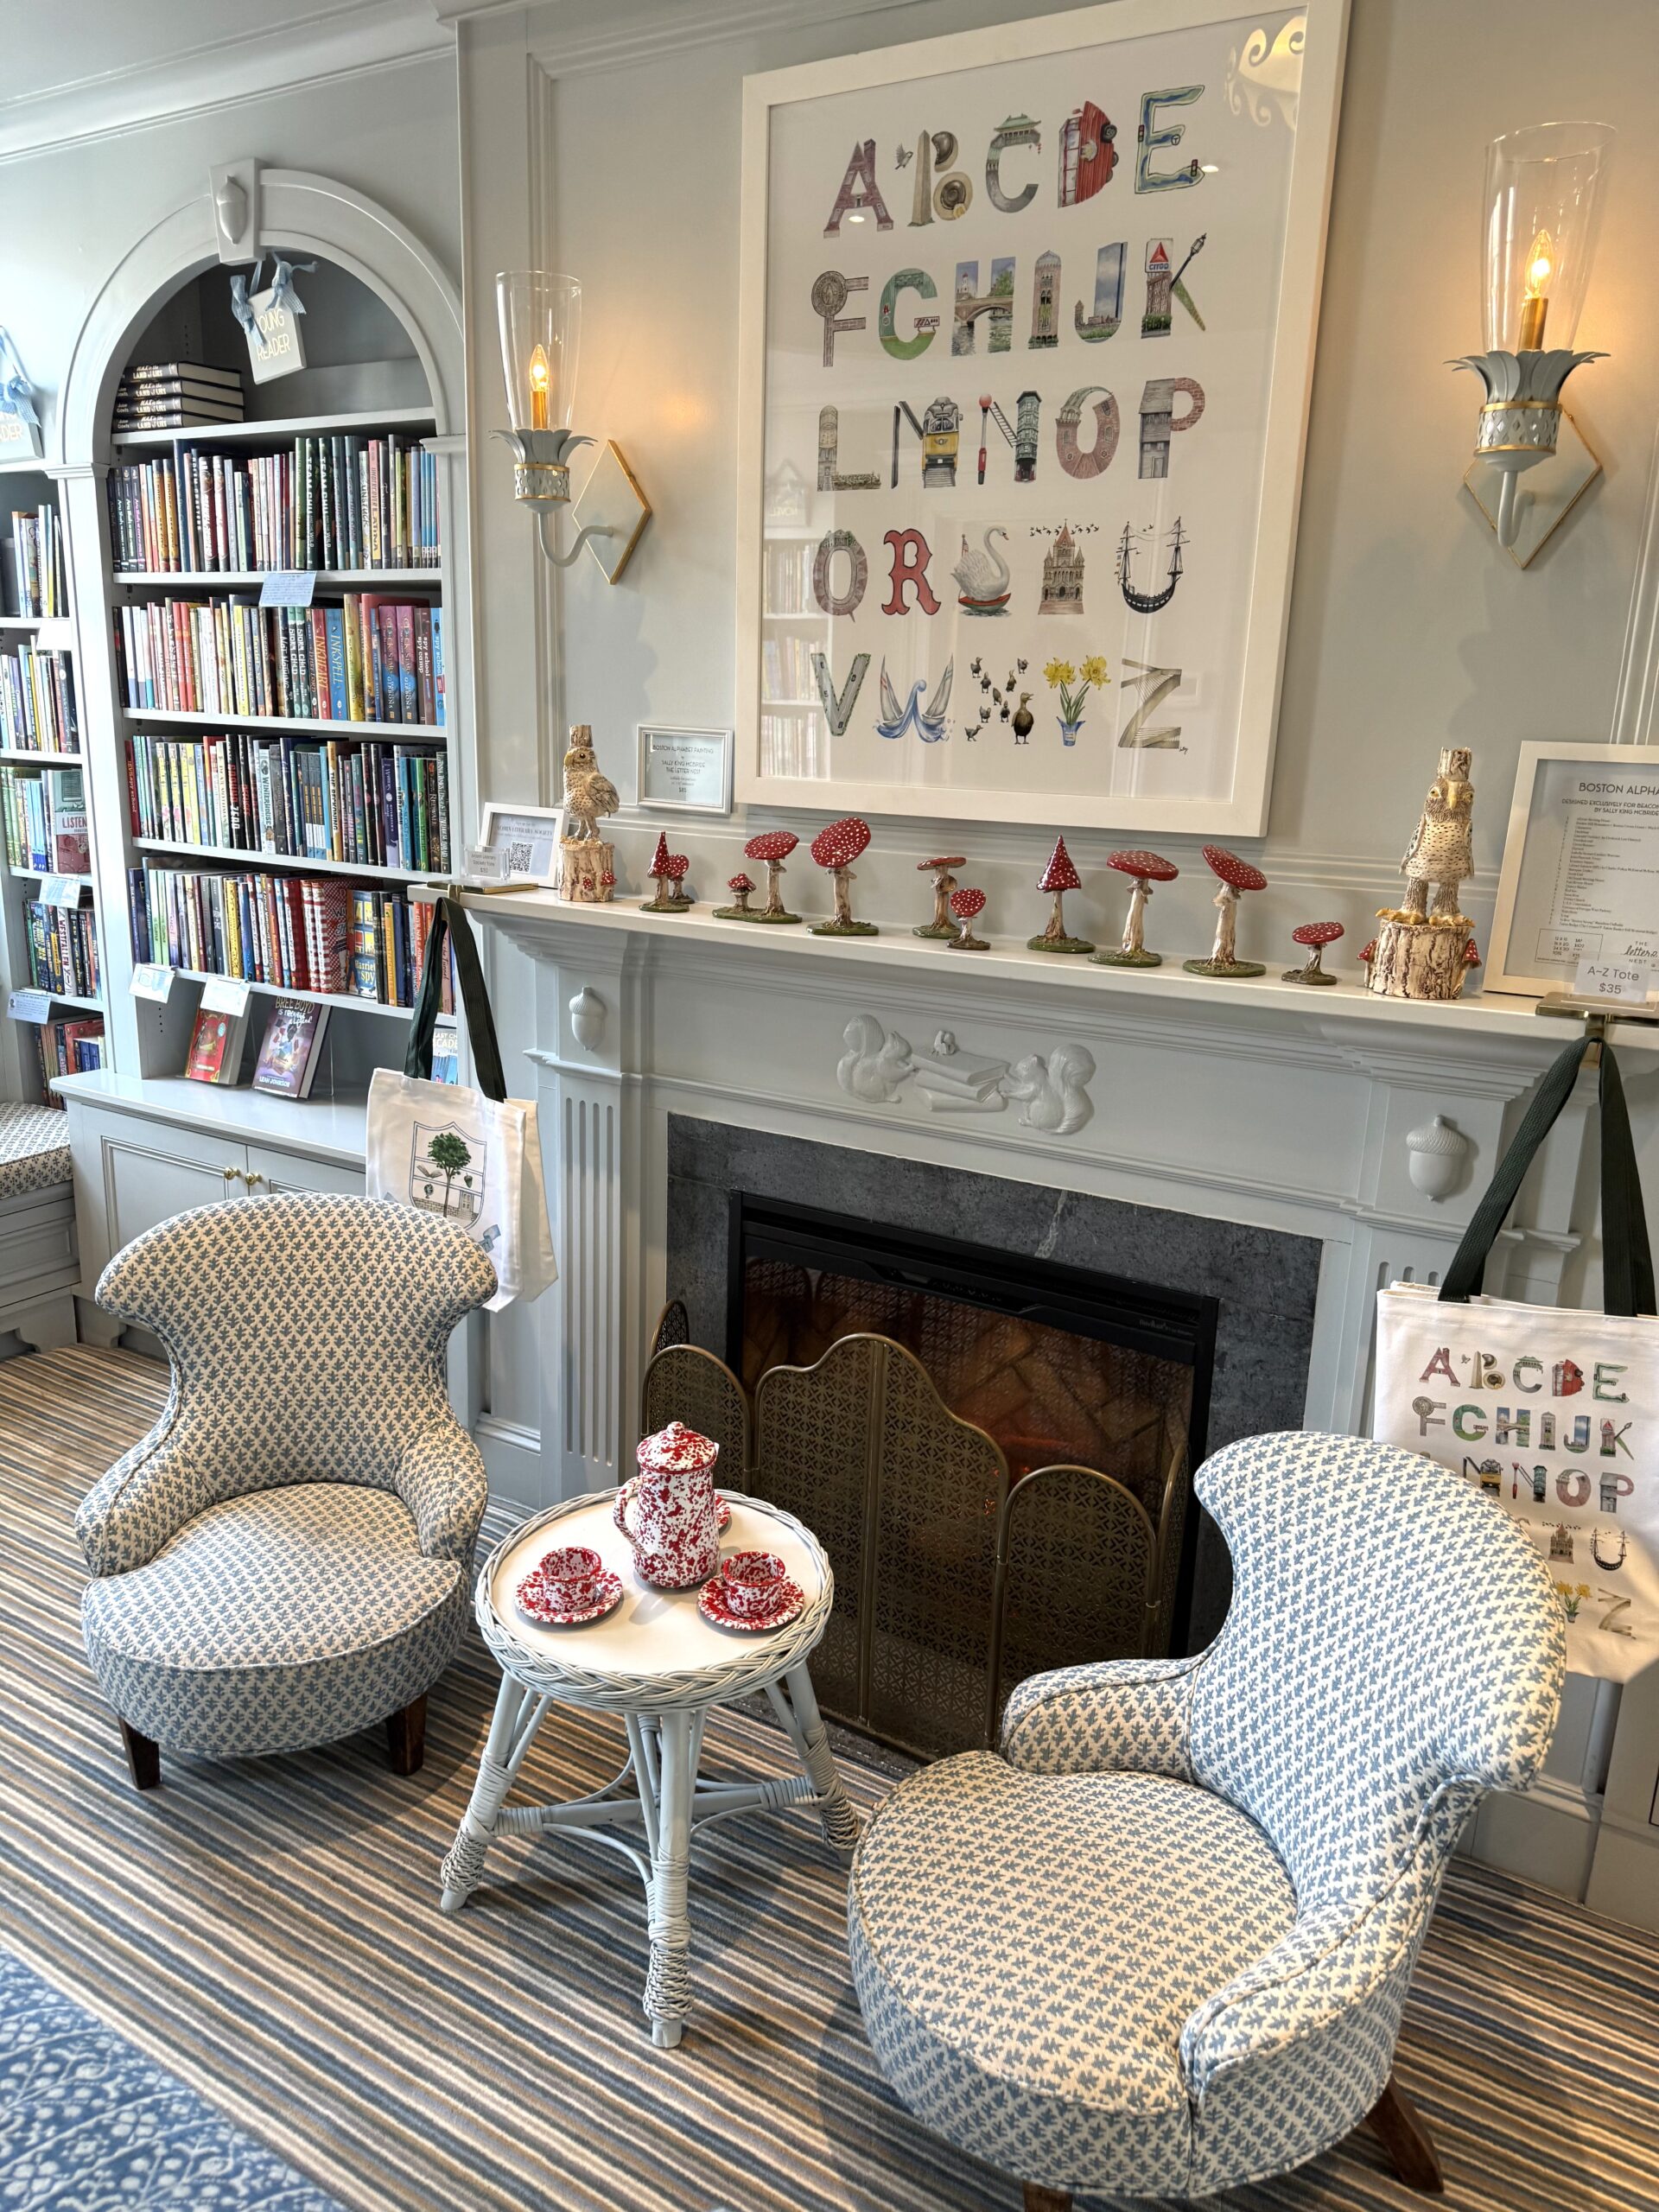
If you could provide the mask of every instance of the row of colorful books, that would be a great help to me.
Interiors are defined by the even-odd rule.
[[[296,437],[291,451],[239,457],[189,448],[113,469],[108,487],[117,571],[189,573],[284,569],[437,569],[442,562],[436,459],[410,437],[337,435]]]
[[[448,762],[442,750],[368,741],[345,743],[232,733],[191,741],[140,732],[128,741],[128,791],[133,834],[171,842],[429,873],[449,870]]]
[[[32,771],[3,764],[0,766],[0,823],[3,826],[7,864],[14,871],[75,874],[90,872],[89,834],[82,773],[79,769]]]
[[[15,750],[79,752],[79,734],[72,658],[67,652],[43,649],[24,641],[16,653],[0,654],[0,744]]]
[[[245,399],[242,376],[238,369],[192,362],[170,362],[129,365],[118,385],[113,425],[116,432],[155,429],[175,429],[244,420]]]
[[[171,869],[146,864],[129,870],[129,907],[134,960],[293,989],[412,1007],[435,908],[395,893],[355,889],[346,879],[286,876],[274,873]],[[444,1003],[453,1006],[452,980],[445,975]],[[354,935],[372,926],[374,937],[354,943]]]
[[[442,728],[446,716],[442,608],[367,594],[347,594],[340,606],[263,609],[251,598],[159,601],[118,609],[117,642],[128,707],[135,711],[207,713]]]
[[[54,507],[44,503],[36,511],[11,511],[10,568],[13,605],[10,611],[19,616],[55,619],[68,615],[69,608],[62,530]]]
[[[47,906],[39,901],[25,901],[22,908],[28,935],[30,982],[37,989],[78,997],[97,997],[101,988],[95,913],[90,907],[73,908]]]
[[[63,1103],[49,1090],[53,1077],[95,1071],[104,1065],[105,1029],[102,1015],[54,1019],[35,1026],[35,1039],[41,1068],[42,1096],[48,1103],[60,1107]]]

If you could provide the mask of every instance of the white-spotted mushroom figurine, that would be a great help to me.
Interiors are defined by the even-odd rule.
[[[988,950],[988,942],[975,934],[971,925],[987,905],[987,894],[979,888],[964,887],[952,893],[950,902],[951,910],[957,918],[958,929],[945,949],[971,950]]]
[[[1063,836],[1059,836],[1036,887],[1052,896],[1052,905],[1046,930],[1027,941],[1029,950],[1065,955],[1087,955],[1095,950],[1093,942],[1071,935],[1065,927],[1063,903],[1065,892],[1081,890],[1081,880],[1067,852]]]
[[[827,826],[813,841],[810,849],[814,861],[832,876],[834,906],[831,918],[810,925],[813,935],[859,936],[880,934],[877,925],[855,919],[852,914],[849,887],[853,878],[851,863],[861,855],[870,842],[871,833],[868,823],[858,817],[846,817]]]
[[[781,891],[781,878],[786,861],[798,844],[798,836],[786,830],[760,833],[749,840],[744,849],[746,860],[763,863],[766,870],[766,902],[763,909],[746,912],[741,918],[760,924],[798,924],[802,918],[785,908]]]
[[[746,873],[741,871],[728,880],[728,887],[732,895],[733,904],[715,910],[715,918],[738,920],[752,920],[758,918],[749,906],[748,901],[756,887]]]
[[[652,900],[643,902],[642,912],[682,913],[696,903],[683,893],[681,885],[689,868],[689,858],[670,851],[665,834],[659,834],[658,844],[647,874],[658,887]]]
[[[932,873],[933,880],[934,908],[931,922],[915,926],[912,933],[920,938],[946,941],[957,935],[950,917],[950,899],[957,881],[951,871],[966,865],[965,856],[933,856],[917,864],[918,873]]]
[[[1317,922],[1300,925],[1292,933],[1293,942],[1307,949],[1307,956],[1303,965],[1284,971],[1282,981],[1314,986],[1330,985],[1338,979],[1321,964],[1322,948],[1340,939],[1345,934],[1344,925],[1337,922]]]
[[[1175,880],[1179,872],[1176,866],[1155,853],[1145,849],[1128,849],[1113,852],[1108,857],[1108,867],[1133,879],[1133,888],[1120,946],[1099,950],[1093,957],[1096,963],[1109,966],[1152,968],[1161,964],[1162,956],[1147,949],[1144,943],[1144,913],[1155,884]]]
[[[1266,971],[1263,963],[1238,960],[1236,949],[1236,916],[1240,894],[1265,888],[1268,881],[1262,871],[1222,846],[1206,844],[1202,849],[1204,859],[1217,879],[1220,887],[1214,901],[1218,915],[1212,953],[1207,959],[1189,959],[1183,963],[1188,972],[1211,977],[1242,978],[1262,976]]]

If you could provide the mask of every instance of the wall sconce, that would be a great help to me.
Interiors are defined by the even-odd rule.
[[[557,567],[569,568],[586,544],[611,583],[619,582],[652,511],[616,444],[608,441],[573,512],[580,529],[568,553],[558,552],[555,536],[557,510],[570,503],[569,459],[576,448],[594,442],[571,430],[580,327],[581,286],[572,276],[535,271],[499,273],[496,282],[502,360],[512,429],[502,434],[516,454],[514,497],[536,511],[543,550]]]
[[[1500,545],[1513,547],[1521,524],[1516,480],[1522,473],[1554,454],[1561,420],[1560,391],[1570,372],[1580,364],[1605,355],[1571,350],[1593,258],[1600,213],[1599,189],[1616,134],[1611,126],[1591,123],[1553,123],[1529,127],[1496,139],[1489,149],[1485,188],[1485,352],[1452,363],[1479,372],[1486,388],[1475,456],[1502,473],[1495,524]]]

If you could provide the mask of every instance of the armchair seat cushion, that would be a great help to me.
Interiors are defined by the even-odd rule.
[[[849,1898],[852,1958],[860,2000],[877,2058],[905,2103],[938,2133],[1023,2178],[1061,2187],[1109,2186],[1135,2194],[1182,2190],[1192,2170],[1191,2113],[1178,2050],[1183,2025],[1198,2005],[1278,1942],[1296,1918],[1296,1896],[1279,1857],[1256,1823],[1217,1796],[1171,1777],[1114,1772],[1052,1777],[1022,1772],[990,1753],[972,1753],[931,1766],[906,1781],[879,1810],[858,1852]]]
[[[410,1703],[450,1660],[464,1628],[467,1578],[457,1561],[421,1554],[414,1520],[400,1498],[388,1491],[334,1481],[295,1484],[230,1499],[197,1514],[144,1566],[90,1582],[82,1602],[83,1639],[107,1700],[135,1729],[168,1747],[225,1756],[296,1748],[352,1732]]]

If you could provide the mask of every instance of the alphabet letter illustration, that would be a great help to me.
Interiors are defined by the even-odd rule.
[[[823,365],[833,368],[835,340],[836,334],[861,331],[867,327],[864,316],[838,319],[852,292],[868,290],[868,276],[848,277],[836,270],[822,272],[813,283],[810,298],[813,309],[823,324]]]
[[[980,269],[977,261],[959,263],[956,274],[952,353],[957,356],[971,355],[976,350],[976,323],[981,315],[988,315],[990,327],[988,350],[993,353],[1011,351],[1012,306],[1015,262],[1013,257],[1001,257],[992,259],[990,289],[982,296],[976,293]]]
[[[1140,671],[1132,676],[1126,672],[1122,680],[1123,686],[1144,683],[1147,687],[1142,699],[1118,739],[1119,748],[1179,749],[1180,726],[1146,727],[1149,716],[1183,682],[1183,672],[1178,669],[1165,669],[1125,658],[1124,670]]]
[[[1135,187],[1136,193],[1154,193],[1192,187],[1199,182],[1203,170],[1195,158],[1173,171],[1154,171],[1149,164],[1155,150],[1177,146],[1185,136],[1185,125],[1182,122],[1160,127],[1156,111],[1161,107],[1192,105],[1203,96],[1203,85],[1191,85],[1182,87],[1147,92],[1141,98]]]
[[[842,217],[851,211],[874,213],[880,231],[887,231],[894,226],[881,196],[875,175],[875,142],[871,138],[854,146],[830,217],[824,226],[823,236],[838,237]]]
[[[1119,241],[1097,249],[1093,308],[1086,317],[1081,300],[1076,302],[1074,321],[1077,336],[1088,342],[1101,342],[1114,335],[1121,325],[1126,260],[1126,242]]]
[[[1116,453],[1120,434],[1119,411],[1114,394],[1105,387],[1084,386],[1072,392],[1063,404],[1056,417],[1056,452],[1060,467],[1071,476],[1087,480],[1101,474],[1109,467]],[[1085,452],[1079,447],[1078,432],[1085,402],[1095,391],[1103,394],[1094,404],[1095,432],[1092,447]]]
[[[841,472],[838,468],[838,410],[832,404],[821,408],[819,419],[817,486],[820,491],[880,488],[879,472]]]
[[[820,701],[833,735],[838,737],[844,734],[858,697],[870,659],[868,652],[861,652],[855,656],[840,694],[836,694],[827,656],[821,651],[812,652],[811,664]]]
[[[1069,117],[1060,133],[1058,198],[1060,207],[1074,207],[1090,200],[1110,181],[1116,165],[1116,126],[1093,102],[1085,102]]]
[[[1028,181],[1016,196],[1010,197],[1003,189],[1001,176],[1001,158],[1011,147],[1027,146],[1034,152],[1040,152],[1039,126],[1024,115],[1008,118],[992,135],[986,158],[985,178],[988,198],[999,212],[1010,214],[1022,211],[1035,196],[1039,187],[1034,180]]]
[[[908,338],[899,338],[895,328],[896,301],[900,291],[912,290],[925,301],[937,297],[936,286],[931,276],[920,269],[910,268],[897,271],[888,280],[880,295],[878,319],[878,334],[881,346],[894,359],[915,359],[931,345],[940,323],[938,314],[916,316],[912,334]]]
[[[930,616],[938,613],[940,604],[928,583],[925,570],[931,550],[919,529],[890,529],[883,539],[892,553],[889,595],[881,610],[887,614],[904,614],[907,610],[904,594],[906,585],[915,588],[918,606]]]
[[[868,558],[860,541],[849,530],[835,529],[824,535],[815,553],[811,579],[815,601],[823,612],[832,616],[854,616],[868,586]],[[830,570],[836,554],[845,553],[850,561],[848,590],[839,596],[833,594],[830,586]]]
[[[1148,379],[1145,386],[1141,408],[1141,449],[1138,475],[1144,480],[1168,477],[1170,444],[1173,435],[1191,429],[1201,418],[1205,405],[1203,388],[1192,378],[1180,378]],[[1189,411],[1178,418],[1173,413],[1177,396],[1185,397]]]

